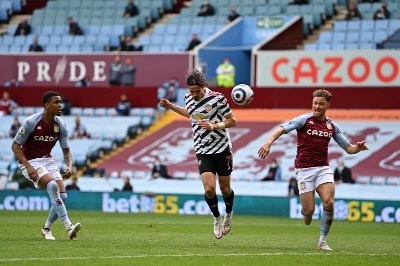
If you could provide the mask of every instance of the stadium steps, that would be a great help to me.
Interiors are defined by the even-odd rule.
[[[13,15],[10,20],[8,24],[4,24],[0,25],[0,35],[7,34],[8,28],[11,25],[17,25],[22,21],[27,20],[25,19],[30,19],[31,15]]]
[[[333,29],[334,22],[337,20],[341,20],[345,19],[347,12],[346,6],[341,5],[337,5],[336,7],[337,13],[332,19],[327,20],[324,25],[322,25],[320,29],[315,29],[312,34],[307,37],[307,39],[303,40],[303,44],[298,46],[297,47],[298,50],[303,50],[305,44],[309,44],[317,42],[319,38],[320,33],[324,31],[328,31]]]

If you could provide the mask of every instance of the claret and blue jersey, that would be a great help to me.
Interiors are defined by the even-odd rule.
[[[281,125],[287,133],[296,129],[297,133],[297,153],[295,163],[295,168],[304,168],[322,166],[329,166],[328,155],[328,146],[332,137],[338,145],[343,148],[350,144],[350,143],[339,128],[336,123],[327,117],[322,121],[318,120],[312,113],[308,113],[299,116]]]

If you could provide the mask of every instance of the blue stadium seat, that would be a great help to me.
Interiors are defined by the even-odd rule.
[[[16,24],[10,24],[7,28],[7,34],[10,35],[14,35],[15,32],[17,27],[19,26]]]
[[[360,36],[359,32],[351,31],[346,34],[346,43],[359,43],[360,41]]]
[[[369,49],[367,50],[376,49],[376,45],[372,43],[364,43],[360,42],[359,47],[360,50]]]
[[[74,36],[68,35],[65,35],[61,36],[61,43],[64,45],[72,45],[74,42]]]
[[[374,21],[372,20],[362,20],[360,25],[361,27],[361,31],[373,31],[374,29]]]
[[[314,43],[310,43],[312,44],[305,44],[304,46],[304,50],[309,51],[313,51],[318,50],[318,45]]]
[[[372,44],[373,42],[373,33],[371,32],[361,32],[360,35],[360,43],[368,43]]]
[[[65,25],[54,25],[53,32],[53,34],[60,35],[68,34],[67,33],[68,31]]]
[[[22,35],[18,36],[15,36],[14,39],[14,44],[19,45],[24,45],[26,42],[26,36]]]
[[[361,22],[356,20],[354,21],[348,21],[347,26],[347,30],[350,31],[360,31],[360,26]]]
[[[346,31],[347,29],[347,21],[342,21],[338,20],[340,21],[336,21],[334,22],[334,26],[333,30],[336,31]]]
[[[100,35],[111,35],[113,33],[113,29],[111,24],[103,24],[102,26],[101,24],[100,31]]]
[[[89,44],[83,44],[80,46],[80,50],[83,52],[90,52],[94,51],[94,49],[93,45]]]
[[[70,50],[70,46],[68,45],[60,44],[58,45],[57,46],[57,52],[69,52]]]
[[[4,35],[2,38],[2,44],[5,45],[12,45],[14,43],[14,39],[13,37],[8,35]]]
[[[375,31],[374,37],[374,41],[375,43],[379,43],[386,39],[388,36],[387,31]]]
[[[74,36],[73,39],[73,44],[77,45],[81,45],[83,44],[85,40],[84,36]]]
[[[47,24],[42,26],[41,34],[46,35],[53,35],[54,26],[50,24]]]
[[[9,46],[9,52],[14,52],[12,53],[18,52],[18,53],[22,51],[22,45],[12,44],[14,45]]]
[[[48,44],[50,45],[44,45],[45,48],[43,49],[47,52],[58,52],[57,45],[52,45]]]
[[[58,45],[62,44],[61,37],[60,35],[51,35],[50,37],[49,44],[52,45]]]
[[[318,50],[325,50],[323,51],[327,50],[331,50],[331,43],[319,43],[318,46]]]
[[[345,45],[345,49],[348,50],[358,50],[359,48],[359,44],[357,43],[346,43]]]
[[[320,43],[331,43],[332,41],[333,32],[329,31],[324,31],[320,33],[318,41]]]
[[[340,43],[334,42],[333,44],[332,42],[331,49],[332,50],[344,50],[345,48],[345,43]]]
[[[375,22],[374,29],[377,30],[384,30],[389,28],[389,20],[376,20]]]
[[[69,48],[69,51],[72,52],[80,52],[81,50],[81,46],[77,44],[68,44]]]

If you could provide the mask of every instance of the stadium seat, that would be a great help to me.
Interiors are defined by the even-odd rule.
[[[22,35],[18,36],[15,36],[14,39],[14,45],[20,45],[20,46],[25,44],[26,42],[26,36]]]
[[[361,32],[360,35],[360,40],[359,38],[360,43],[373,43],[373,33],[371,32]]]
[[[345,48],[345,43],[341,43],[336,42],[332,43],[331,48],[331,50],[344,50]]]
[[[365,32],[366,31],[370,32],[374,31],[374,25],[375,25],[373,20],[362,20],[360,24],[361,30],[361,31]]]
[[[121,170],[120,173],[120,177],[122,178],[126,177],[131,178],[135,178],[135,171],[131,170]]]
[[[373,176],[371,179],[370,183],[376,185],[385,185],[386,183],[386,177],[382,176]]]
[[[386,184],[389,185],[395,185],[399,186],[400,184],[400,177],[390,176],[391,177],[387,177],[386,180]]]
[[[358,50],[359,48],[359,44],[357,43],[346,43],[345,45],[345,49],[348,50]]]
[[[387,31],[383,30],[385,31],[375,31],[374,37],[374,41],[375,43],[379,43],[386,39],[388,36]]]
[[[356,183],[361,184],[370,184],[371,177],[369,176],[358,176],[355,181]]]
[[[347,29],[347,21],[342,21],[338,20],[340,21],[335,21],[333,30],[336,31],[346,31]]]
[[[379,31],[380,30],[384,30],[389,28],[389,20],[376,20],[374,24],[374,29]]]
[[[360,41],[360,36],[359,32],[355,32],[355,31],[353,32],[348,32],[346,36],[346,43],[359,43]]]
[[[347,31],[360,31],[360,29],[361,25],[360,27],[361,22],[359,21],[348,21],[347,26]]]
[[[320,43],[330,43],[332,42],[332,38],[333,34],[331,31],[324,31],[320,33],[318,41]]]
[[[333,32],[332,41],[334,43],[345,43],[346,41],[346,32]],[[348,32],[347,34],[349,34]]]
[[[172,173],[172,177],[176,179],[183,179],[181,180],[187,179],[187,175],[185,171],[175,171]]]

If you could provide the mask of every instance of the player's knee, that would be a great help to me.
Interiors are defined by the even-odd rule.
[[[305,216],[311,216],[313,215],[315,210],[315,205],[314,207],[310,206],[303,206],[302,209],[302,214]]]
[[[64,203],[65,204],[67,202],[68,198],[68,196],[66,192],[62,192],[61,194],[60,192],[60,196]]]
[[[57,181],[51,180],[47,183],[47,190],[50,194],[50,192],[54,193],[58,193],[59,192],[59,188],[57,183],[55,182]]]
[[[216,194],[215,187],[214,189],[210,188],[206,188],[205,190],[205,194],[207,198],[213,198]]]
[[[334,207],[334,201],[331,197],[330,199],[324,200],[323,203],[323,209],[327,211],[332,211]]]
[[[231,193],[231,188],[229,186],[225,186],[220,188],[221,193],[224,197],[228,197]]]

